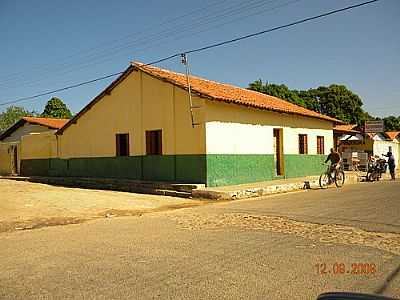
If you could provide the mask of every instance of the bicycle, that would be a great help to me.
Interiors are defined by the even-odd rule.
[[[339,188],[343,186],[345,181],[345,176],[342,165],[341,163],[338,168],[335,168],[332,172],[331,165],[328,165],[326,171],[320,175],[319,182],[320,188],[325,189],[330,185],[334,183]],[[325,165],[327,164],[322,164]],[[332,175],[333,172],[333,177]]]

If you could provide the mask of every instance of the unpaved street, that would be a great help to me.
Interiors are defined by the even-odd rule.
[[[46,226],[79,223],[89,219],[105,217],[112,217],[124,215],[135,215],[150,211],[184,207],[203,204],[201,202],[187,199],[163,196],[158,196],[121,192],[59,187],[43,184],[0,179],[0,232],[18,230],[29,229]]]
[[[399,254],[400,232],[400,182],[383,182],[379,183],[346,186],[341,190],[334,189],[293,193],[263,198],[213,204],[128,217],[104,218],[74,225],[50,227],[26,231],[5,232],[0,234],[0,299],[247,299],[316,299],[317,294],[328,291],[354,291],[381,294],[400,298],[400,258]],[[352,265],[374,265],[374,272],[352,272]],[[334,264],[342,264],[346,269],[341,273],[335,273]],[[322,274],[315,266],[326,265],[327,272]]]

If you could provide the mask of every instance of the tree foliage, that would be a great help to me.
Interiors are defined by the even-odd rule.
[[[279,84],[271,84],[267,82],[264,85],[261,79],[255,81],[249,85],[249,89],[253,90],[289,101],[295,104],[303,106],[307,106],[306,105],[305,101],[301,98],[299,97],[298,92],[294,90],[290,90],[286,85],[282,84],[278,85]]]
[[[4,131],[21,119],[22,117],[29,116],[33,116],[38,115],[33,111],[29,111],[22,107],[16,106],[9,106],[4,112],[0,113],[0,133]]]
[[[396,117],[394,116],[391,116],[383,118],[385,129],[387,131],[400,131],[400,116]]]
[[[41,115],[42,117],[57,118],[62,118],[69,119],[73,116],[71,112],[66,105],[62,100],[56,97],[52,97],[47,103],[42,114]]]
[[[343,85],[334,84],[327,86],[321,86],[317,88],[305,90],[291,90],[285,85],[270,84],[268,83],[263,84],[260,79],[249,84],[249,89],[255,90],[270,95],[275,96],[301,106],[344,121],[350,123],[361,125],[365,120],[371,118],[371,116],[361,108],[363,104],[361,98]]]

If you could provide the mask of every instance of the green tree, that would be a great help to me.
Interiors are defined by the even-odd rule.
[[[385,129],[385,131],[400,131],[400,117],[390,116],[388,117],[383,118]]]
[[[279,84],[271,84],[267,82],[264,85],[261,79],[259,79],[249,84],[249,89],[256,91],[276,97],[283,99],[298,105],[305,106],[306,106],[306,104],[304,100],[300,98],[297,91],[295,90],[290,90],[286,85],[282,84],[278,85]]]
[[[62,100],[56,97],[52,97],[47,103],[42,114],[41,115],[42,117],[57,118],[62,118],[69,119],[73,116],[71,112],[66,105]]]
[[[7,129],[23,117],[28,116],[33,116],[38,115],[33,111],[29,111],[22,107],[14,106],[9,106],[4,112],[0,113],[0,133],[6,130]]]
[[[342,85],[333,84],[329,86],[321,86],[317,88],[305,90],[290,90],[286,85],[268,84],[270,83],[263,84],[262,80],[260,79],[249,84],[249,89],[257,91],[280,98],[301,106],[344,121],[350,123],[361,125],[364,121],[373,118],[361,108],[363,104],[360,97]]]
[[[309,90],[314,100],[314,104],[318,104],[320,112],[324,114],[344,121],[349,123],[361,125],[367,116],[362,108],[363,103],[360,97],[342,85],[333,84],[329,86],[321,86],[316,89]]]

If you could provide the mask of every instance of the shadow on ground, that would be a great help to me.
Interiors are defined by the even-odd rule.
[[[203,201],[205,202],[193,203],[173,204],[151,209],[133,210],[123,210],[111,209],[103,211],[94,215],[90,215],[86,217],[41,217],[18,221],[0,221],[0,233],[5,232],[9,232],[25,230],[31,230],[45,227],[54,226],[60,226],[64,225],[77,224],[96,219],[105,218],[119,217],[134,216],[142,216],[143,214],[174,210],[186,208],[195,207],[207,204],[209,202]]]

